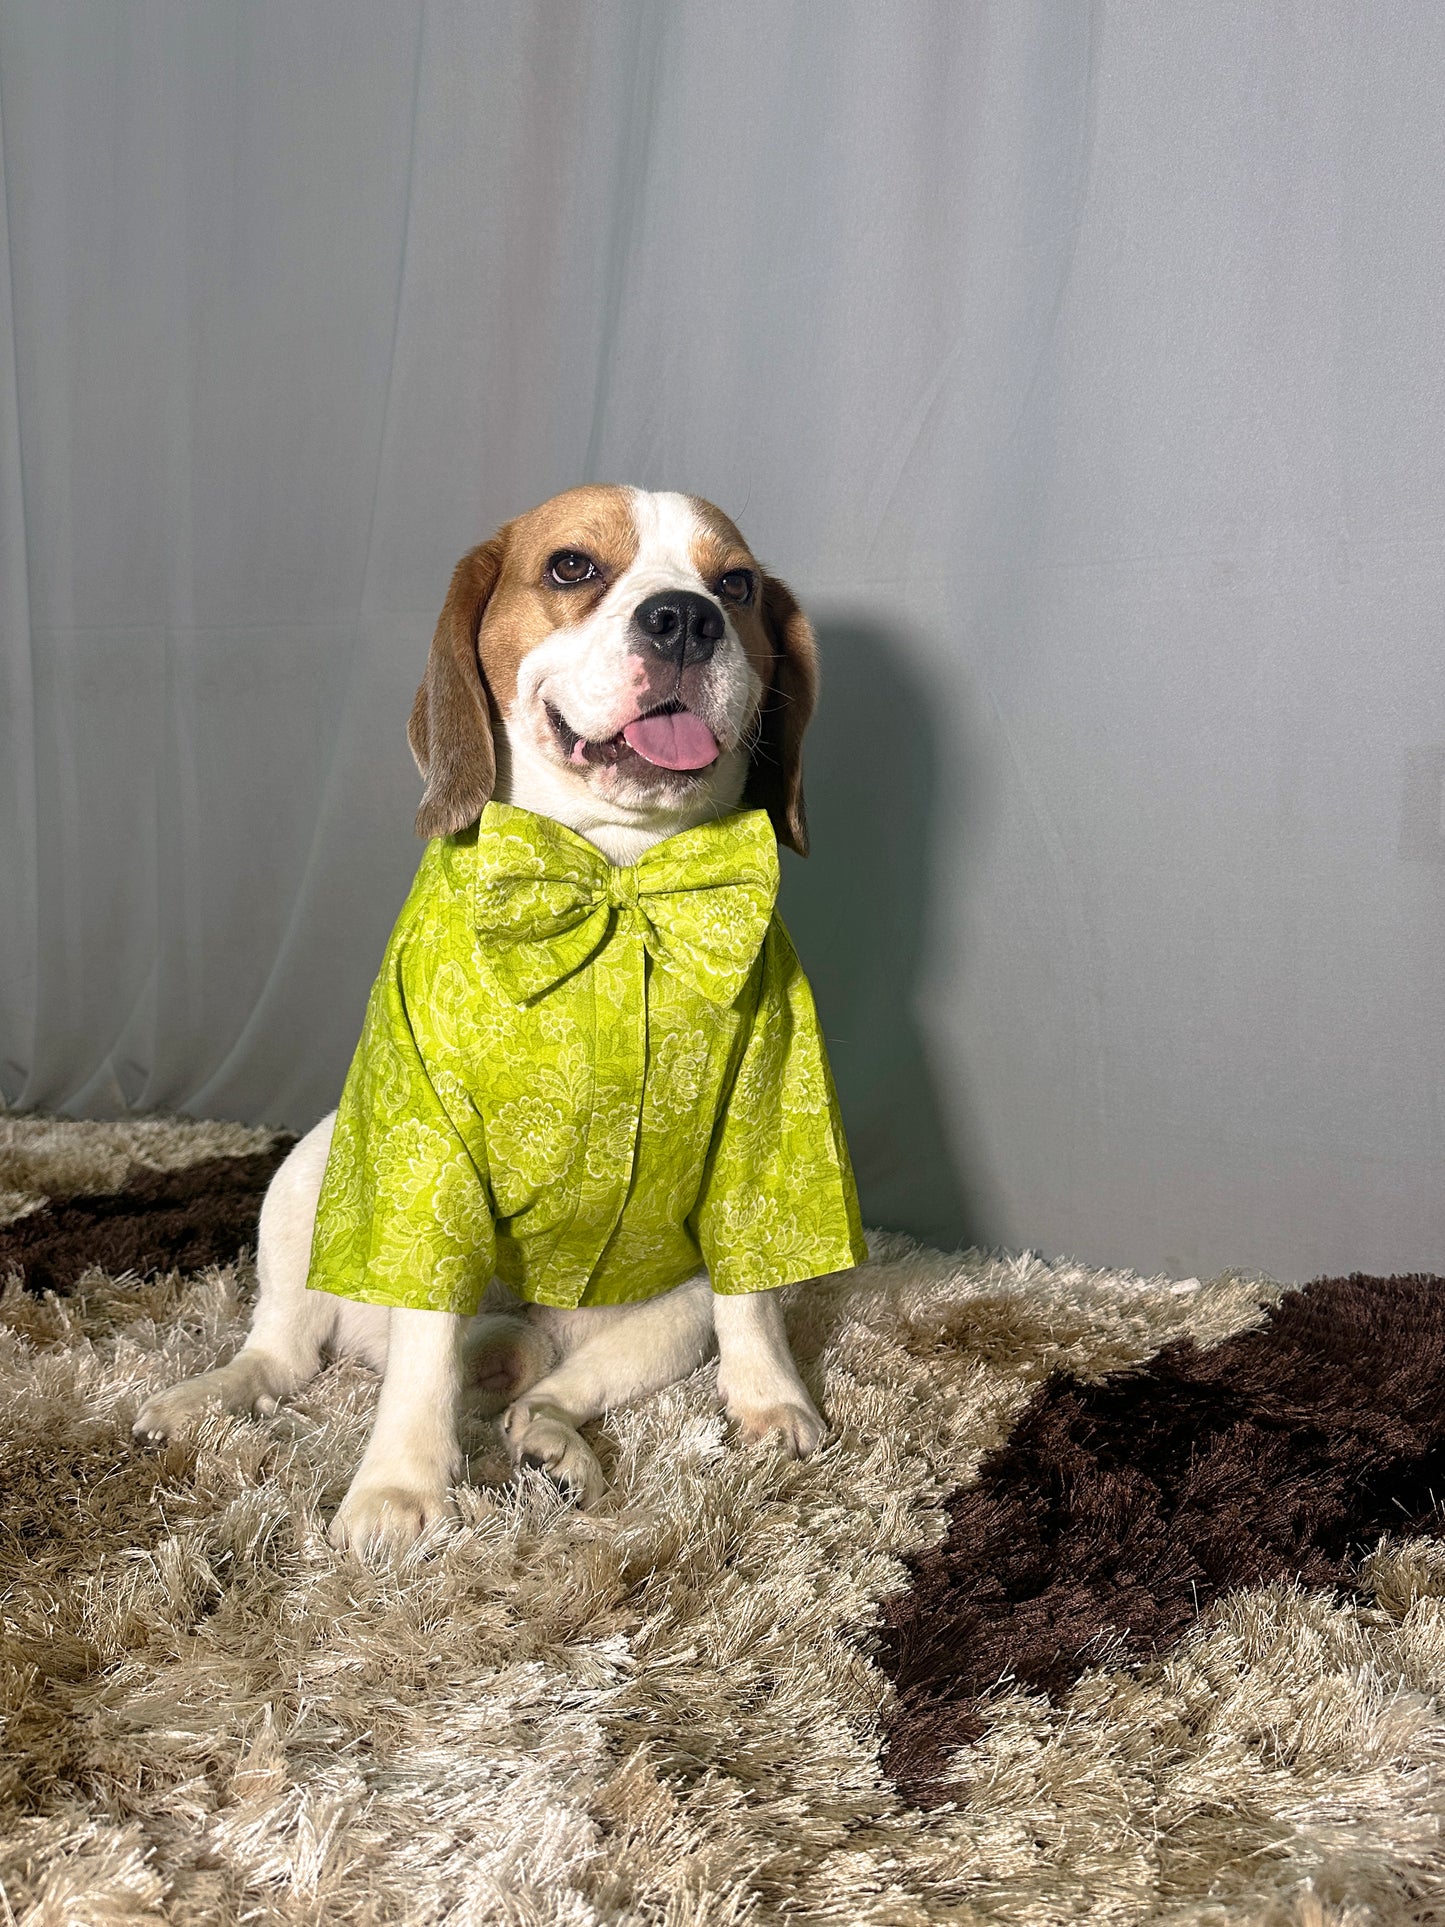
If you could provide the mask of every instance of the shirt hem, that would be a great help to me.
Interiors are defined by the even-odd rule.
[[[777,1290],[855,1268],[869,1260],[867,1244],[860,1240],[845,1247],[837,1247],[822,1251],[803,1270],[790,1266],[776,1273],[749,1278],[746,1282],[728,1276],[725,1268],[721,1280],[709,1265],[708,1270],[713,1292],[718,1295],[747,1295],[755,1292]]]
[[[342,1285],[334,1282],[308,1277],[306,1289],[322,1292],[355,1302],[391,1309],[426,1310],[444,1312],[466,1318],[476,1314],[491,1278],[481,1282],[474,1293],[468,1292],[463,1303],[455,1294],[446,1295],[442,1302],[430,1302],[419,1294],[409,1295],[378,1287]]]

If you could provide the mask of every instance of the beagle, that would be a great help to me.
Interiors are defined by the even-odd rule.
[[[612,866],[633,866],[652,846],[746,807],[766,811],[779,841],[807,854],[800,744],[817,698],[814,632],[787,587],[760,567],[734,523],[699,497],[591,485],[566,492],[508,523],[457,564],[410,720],[409,739],[425,783],[416,829],[426,839],[459,837],[496,801],[554,820],[596,847]],[[587,1503],[601,1490],[601,1471],[579,1428],[593,1417],[675,1382],[698,1366],[716,1340],[720,1399],[744,1441],[773,1438],[792,1456],[813,1452],[826,1428],[790,1356],[776,1291],[713,1292],[705,1270],[642,1302],[569,1307],[529,1304],[472,1315],[354,1301],[307,1287],[317,1210],[336,1120],[334,1111],[301,1140],[277,1172],[262,1206],[258,1247],[259,1297],[246,1345],[230,1363],[152,1396],[133,1422],[136,1438],[154,1443],[187,1429],[205,1409],[268,1412],[316,1373],[323,1356],[359,1356],[384,1373],[374,1425],[359,1467],[330,1529],[333,1544],[363,1551],[402,1551],[450,1509],[449,1491],[462,1473],[455,1414],[464,1394],[498,1415],[513,1462],[538,1465]]]

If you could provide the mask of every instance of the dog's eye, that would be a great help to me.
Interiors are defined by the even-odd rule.
[[[745,605],[751,601],[754,589],[754,578],[750,570],[734,569],[723,574],[718,583],[718,590],[724,600],[739,605]]]
[[[550,579],[558,585],[571,587],[598,577],[600,573],[593,561],[582,552],[568,550],[556,552],[549,560],[547,570]]]

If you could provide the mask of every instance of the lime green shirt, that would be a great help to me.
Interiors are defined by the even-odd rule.
[[[676,1286],[706,1263],[716,1292],[755,1292],[852,1266],[866,1257],[849,1157],[810,988],[774,906],[778,882],[777,846],[765,811],[747,811],[660,842],[631,867],[614,867],[582,836],[531,812],[493,802],[470,831],[430,842],[372,990],[360,1043],[343,1090],[317,1217],[308,1285],[367,1302],[471,1314],[494,1273],[530,1302],[566,1306],[638,1301]]]

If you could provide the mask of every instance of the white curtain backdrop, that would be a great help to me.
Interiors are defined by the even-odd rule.
[[[695,490],[725,505],[818,620],[828,682],[809,764],[816,856],[786,865],[785,906],[823,1007],[870,1218],[950,1241],[968,1238],[1176,1271],[1442,1268],[1445,481],[1445,11],[1435,4],[827,0],[0,0],[0,1096],[87,1115],[164,1107],[305,1126],[334,1101],[381,948],[417,857],[404,718],[453,559],[509,513],[589,477]]]

